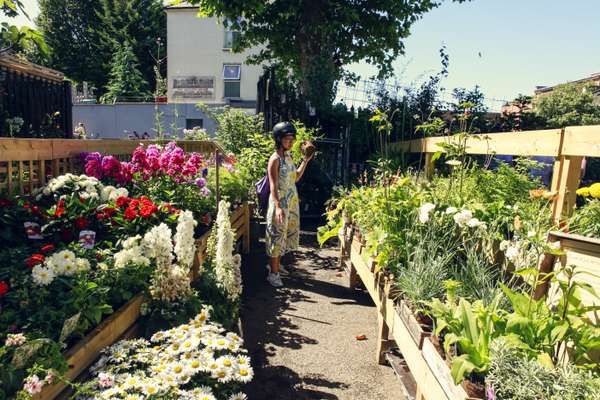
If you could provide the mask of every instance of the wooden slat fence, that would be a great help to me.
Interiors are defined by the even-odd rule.
[[[552,214],[554,220],[558,222],[566,216],[570,215],[575,205],[576,191],[579,186],[581,177],[581,166],[583,157],[600,157],[600,125],[588,126],[569,127],[558,129],[503,133],[492,133],[476,135],[471,135],[466,142],[466,154],[488,155],[492,154],[522,156],[546,156],[555,157],[551,190],[557,193],[553,201]],[[389,146],[394,150],[425,154],[425,175],[430,176],[433,169],[432,155],[437,152],[444,152],[444,148],[439,144],[459,144],[458,136],[441,136],[394,143]]]
[[[140,144],[148,145],[153,143],[166,144],[162,142],[146,140],[127,140],[111,139],[89,140],[57,139],[22,139],[0,138],[0,193],[11,195],[17,194],[21,195],[31,193],[34,189],[44,186],[49,179],[69,172],[74,173],[82,172],[81,152],[99,152],[106,155],[114,155],[120,159],[128,159],[136,147]],[[178,145],[188,152],[196,152],[210,155],[224,152],[217,143],[210,141],[177,141]]]

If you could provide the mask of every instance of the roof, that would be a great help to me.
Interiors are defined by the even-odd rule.
[[[23,60],[13,55],[0,53],[0,67],[3,69],[13,70],[23,74],[61,83],[64,79],[64,73]]]
[[[591,76],[585,78],[572,81],[565,82],[564,84],[578,84],[590,82],[598,82],[599,87],[600,85],[600,72],[598,73],[594,73],[590,75]],[[559,84],[560,85],[548,86],[536,86],[535,94],[538,94],[550,92],[557,86],[561,85]]]

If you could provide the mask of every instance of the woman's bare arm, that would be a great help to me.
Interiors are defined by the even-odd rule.
[[[279,167],[280,162],[278,157],[273,156],[269,159],[268,168],[268,172],[270,187],[270,195],[272,198],[276,207],[280,209],[280,201],[278,191],[277,191],[279,175]]]
[[[298,182],[302,177],[305,171],[309,161],[313,158],[314,154],[309,158],[305,158],[302,162],[297,170],[296,178],[296,182]]]

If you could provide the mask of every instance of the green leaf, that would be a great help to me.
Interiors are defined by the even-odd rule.
[[[455,384],[459,384],[463,381],[465,377],[469,375],[476,367],[468,358],[468,355],[462,355],[457,357],[452,360],[451,374],[453,378]]]

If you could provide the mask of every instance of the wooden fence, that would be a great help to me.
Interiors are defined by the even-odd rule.
[[[581,177],[581,165],[584,157],[600,157],[600,125],[592,126],[568,127],[561,129],[471,135],[466,140],[466,153],[484,155],[547,156],[555,157],[551,187],[551,191],[556,193],[553,201],[552,214],[554,220],[558,221],[565,216],[570,215],[575,205],[576,193]],[[445,151],[439,144],[459,144],[459,136],[440,136],[395,143],[389,146],[394,150],[425,154],[425,171],[428,177],[433,170],[434,166],[432,159],[434,153]]]
[[[51,139],[20,139],[0,138],[0,193],[5,193],[9,195],[17,194],[21,195],[31,193],[34,189],[44,186],[48,180],[61,174],[81,172],[80,154],[86,152],[99,152],[106,155],[113,155],[119,158],[129,157],[139,144],[165,143],[160,141],[107,139],[93,140]],[[210,141],[179,141],[176,143],[187,152],[192,151],[205,154],[216,154],[224,152],[217,143]]]

